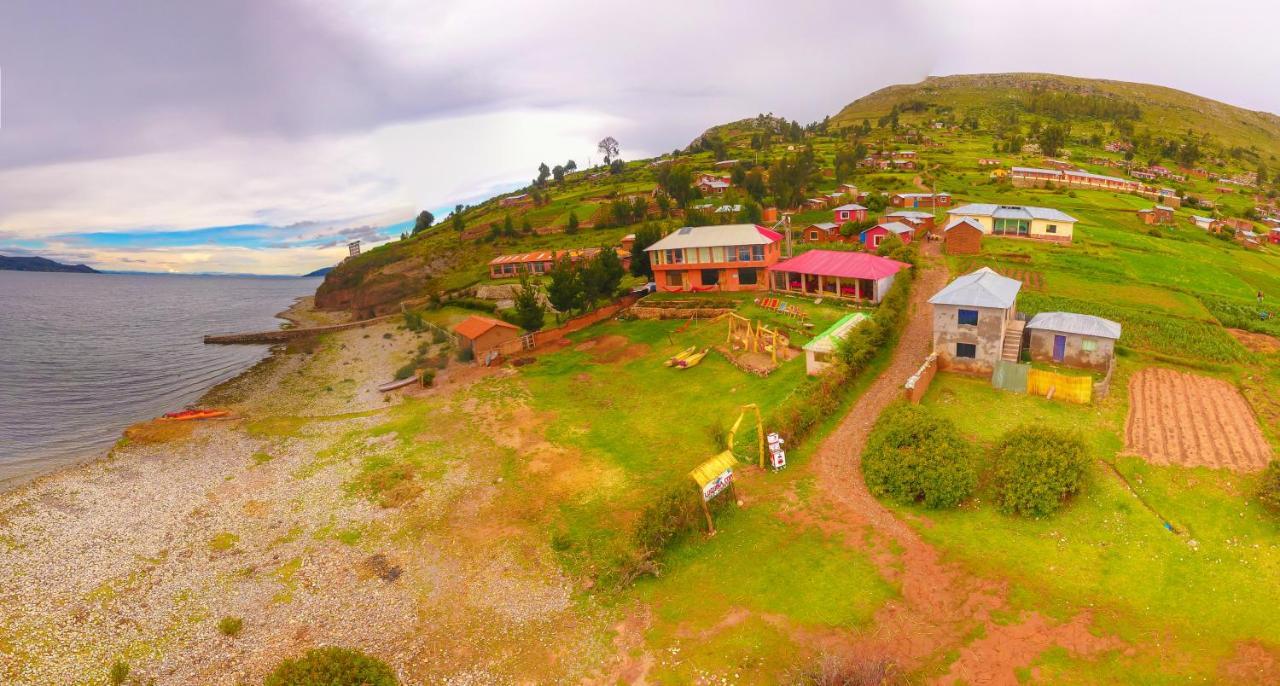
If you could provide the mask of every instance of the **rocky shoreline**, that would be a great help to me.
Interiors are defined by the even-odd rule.
[[[56,471],[0,494],[0,568],[7,572],[0,590],[0,683],[16,685],[105,684],[113,663],[127,663],[140,684],[256,684],[280,660],[319,645],[344,645],[380,656],[409,683],[489,683],[491,661],[518,659],[528,650],[562,650],[549,643],[557,632],[588,632],[571,640],[575,651],[609,648],[571,605],[572,583],[548,560],[519,553],[527,544],[498,544],[478,521],[500,475],[503,449],[489,426],[458,432],[481,415],[477,403],[509,402],[464,391],[495,372],[456,364],[440,372],[439,388],[384,395],[376,390],[425,340],[394,321],[283,345],[248,371],[209,390],[202,403],[230,408],[232,418],[199,422],[146,422],[133,426],[105,458]],[[386,487],[375,467],[389,460],[431,462],[431,479],[413,478],[410,490]],[[489,654],[482,646],[519,636],[518,653]],[[241,618],[244,628],[233,637],[218,632],[221,618]],[[304,302],[291,311],[290,321],[315,323]],[[429,410],[440,422],[420,427],[417,412]],[[401,428],[413,422],[415,439]]]

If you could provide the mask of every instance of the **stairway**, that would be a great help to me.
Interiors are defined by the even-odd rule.
[[[1001,357],[1001,361],[1013,362],[1018,363],[1024,329],[1027,322],[1015,320],[1009,323],[1005,330],[1005,335]]]

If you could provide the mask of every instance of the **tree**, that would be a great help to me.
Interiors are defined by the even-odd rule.
[[[693,173],[687,164],[672,164],[660,166],[656,174],[659,187],[681,208],[685,208],[688,202],[696,197],[696,190],[692,184]]]
[[[653,279],[653,274],[649,254],[644,250],[662,238],[662,232],[658,227],[652,224],[646,224],[635,233],[635,237],[632,247],[632,254],[630,268],[631,275]]]
[[[566,169],[561,165],[557,165],[552,168],[552,175],[556,183],[562,183],[564,180]]]
[[[551,306],[561,313],[568,313],[580,307],[583,300],[582,280],[579,271],[567,255],[562,259],[556,261],[548,274],[550,279],[547,289],[547,293]]]
[[[609,165],[610,174],[617,175],[622,174],[625,170],[625,163],[620,159],[614,159]]]
[[[522,274],[520,278],[520,288],[517,292],[514,299],[515,323],[527,331],[536,331],[542,329],[545,318],[545,308],[541,300],[539,289],[529,281],[527,274]]]
[[[539,186],[544,186],[548,177],[551,175],[551,171],[544,161],[538,168],[538,175],[535,183]]]
[[[505,215],[502,230],[502,235],[508,237],[512,237],[516,235],[513,219],[509,213]]]
[[[760,168],[755,168],[746,173],[742,184],[745,191],[749,196],[758,202],[762,202],[767,192],[767,186],[765,178],[764,170]]]
[[[583,302],[590,307],[600,300],[611,298],[618,289],[625,272],[618,254],[613,248],[605,247],[591,259],[584,262],[581,268],[581,276],[583,296]]]
[[[637,196],[632,200],[631,207],[631,223],[642,221],[647,217],[649,205],[647,200],[642,196]]]
[[[762,209],[760,204],[748,199],[742,206],[742,208],[738,214],[737,219],[738,223],[751,224],[759,224],[763,219]]]
[[[465,230],[465,220],[463,217],[463,205],[457,204],[452,214],[452,223],[454,230],[460,233]]]
[[[610,203],[610,209],[614,225],[619,226],[624,226],[630,223],[631,213],[631,205],[625,199],[616,199]]]
[[[416,235],[430,228],[433,224],[435,219],[433,214],[430,211],[424,210],[416,217],[414,227],[412,231],[412,235]]]
[[[1268,170],[1265,163],[1260,162],[1257,169],[1256,176],[1256,183],[1261,186],[1267,183],[1269,178],[1268,174]]]
[[[1081,490],[1087,474],[1090,459],[1087,447],[1080,435],[1046,426],[1026,425],[1007,432],[997,446],[993,455],[994,466],[992,480],[997,494],[996,503],[1000,510],[1009,513],[1038,517],[1053,514],[1065,499]]]
[[[532,233],[533,229],[531,222],[528,216],[524,215],[522,219],[522,223],[521,230],[525,235]]]
[[[607,166],[612,160],[618,156],[620,150],[618,141],[611,136],[607,136],[598,143],[598,151],[604,155],[604,162]]]
[[[574,160],[570,159],[565,163],[564,168],[567,172],[571,172],[577,170],[577,165]]]
[[[579,229],[579,221],[575,212],[571,211],[568,218],[565,233],[569,235],[577,234]]]
[[[662,217],[668,217],[670,213],[670,207],[671,201],[668,195],[664,192],[657,195],[655,199],[655,204]]]

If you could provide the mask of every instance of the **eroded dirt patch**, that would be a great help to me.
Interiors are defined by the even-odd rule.
[[[1247,331],[1239,329],[1227,329],[1232,336],[1245,347],[1253,352],[1268,353],[1280,352],[1280,340],[1275,337],[1264,334]]]
[[[1272,450],[1264,438],[1251,408],[1235,387],[1221,380],[1159,368],[1148,368],[1134,375],[1129,382],[1130,408],[1125,427],[1126,449],[1160,465],[1204,466],[1246,472],[1261,470],[1272,457]]]
[[[642,343],[633,343],[624,336],[614,334],[597,337],[583,342],[575,346],[574,350],[589,353],[594,362],[604,364],[623,363],[641,358],[649,352],[650,347]]]

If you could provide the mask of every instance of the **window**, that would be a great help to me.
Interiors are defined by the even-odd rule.
[[[847,211],[842,211],[838,214],[840,214],[840,219],[848,219],[849,217],[849,212]]]
[[[1053,234],[1057,234],[1057,225],[1049,224],[1046,228],[1046,233]]]
[[[752,259],[756,261],[764,261],[764,246],[760,245],[752,246]]]
[[[976,345],[968,343],[956,343],[955,358],[963,358],[972,359],[976,358]]]
[[[819,234],[817,230],[810,232],[810,240],[813,241],[818,241],[819,239]]]
[[[737,255],[738,261],[750,261],[753,259],[751,246],[739,246],[737,249]]]
[[[666,282],[668,287],[683,287],[683,272],[677,271],[668,271],[666,275]]]
[[[726,246],[724,249],[725,258],[724,262],[733,262],[737,261],[737,248],[733,246]]]
[[[707,286],[718,285],[719,270],[715,269],[701,269],[701,281],[702,285]]]
[[[978,322],[978,310],[959,309],[958,312],[958,323],[961,325],[976,326]]]
[[[738,281],[740,285],[756,285],[758,282],[758,274],[759,270],[755,268],[738,268]]]
[[[665,264],[682,264],[684,261],[684,251],[680,249],[675,249],[673,250],[667,250]]]
[[[872,237],[872,241],[873,247],[879,247],[884,237],[883,235],[876,235]]]
[[[1081,347],[1082,351],[1087,352],[1093,352],[1097,350],[1097,341],[1092,339],[1083,339],[1081,343]]]

